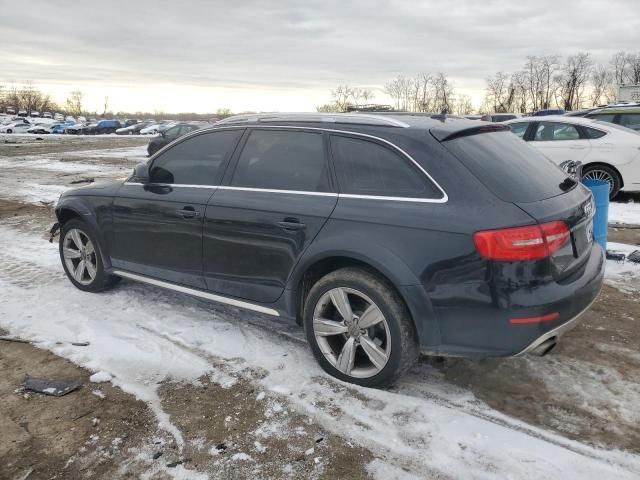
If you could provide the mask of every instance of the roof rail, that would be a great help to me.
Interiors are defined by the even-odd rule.
[[[388,126],[406,128],[410,126],[406,123],[387,116],[380,116],[372,114],[312,113],[261,113],[259,114],[248,114],[231,116],[217,122],[216,125],[231,124],[266,123],[283,122],[288,121],[303,122],[326,123],[351,124],[384,126]]]

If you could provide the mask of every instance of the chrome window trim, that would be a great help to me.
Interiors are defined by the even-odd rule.
[[[376,196],[370,195],[344,194],[332,192],[320,192],[302,191],[266,189],[243,187],[219,186],[208,185],[204,186],[200,185],[176,184],[146,184],[152,186],[160,186],[184,188],[198,188],[256,192],[301,195],[322,196],[342,198],[381,200],[408,202],[435,203],[433,199],[406,197]],[[124,182],[124,185],[130,185],[141,186],[145,184],[134,182]]]
[[[323,192],[301,191],[291,190],[269,189],[246,187],[224,186],[219,186],[216,188],[223,190],[230,190],[247,191],[254,192],[277,193],[287,194],[308,195],[323,196],[336,197],[340,194],[333,192]]]
[[[141,186],[143,185],[157,187],[177,187],[190,188],[213,189],[220,188],[212,185],[201,185],[181,184],[177,184],[155,183],[148,183],[144,184],[139,182],[135,182],[125,181],[123,185],[137,185]]]
[[[274,316],[281,316],[277,310],[248,302],[203,291],[179,285],[149,277],[120,270],[114,270],[113,274],[122,277],[179,292],[184,293],[201,298],[243,308]]]
[[[284,126],[257,124],[235,124],[233,125],[216,127],[215,125],[210,128],[197,130],[181,138],[194,136],[208,132],[214,132],[219,130],[244,128],[249,129],[281,129],[308,130],[343,134],[357,136],[372,139],[384,143],[397,151],[411,161],[413,165],[421,171],[436,187],[443,195],[440,199],[436,199],[415,197],[401,197],[368,195],[350,194],[330,192],[305,192],[289,190],[261,189],[244,187],[201,185],[167,184],[147,184],[149,185],[179,187],[202,188],[217,188],[230,190],[261,191],[272,193],[285,193],[309,195],[336,195],[344,198],[401,201],[408,202],[431,203],[447,203],[449,199],[447,193],[433,177],[414,159],[405,151],[393,143],[387,140],[373,135],[345,130],[315,127],[297,126]],[[142,185],[142,184],[134,182],[125,182],[125,185]]]

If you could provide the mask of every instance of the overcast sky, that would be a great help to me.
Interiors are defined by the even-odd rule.
[[[226,1],[200,0],[184,1],[77,1],[0,0],[0,84],[21,83],[28,80],[52,94],[56,100],[63,101],[72,89],[84,90],[89,109],[99,109],[106,94],[112,110],[149,110],[210,112],[225,106],[236,110],[309,110],[330,100],[330,91],[339,83],[373,88],[378,102],[388,101],[380,88],[397,75],[443,71],[451,77],[457,92],[472,95],[477,106],[481,101],[486,76],[500,70],[509,72],[521,68],[527,55],[556,53],[566,55],[581,51],[591,52],[594,61],[606,63],[616,50],[640,51],[640,13],[637,0],[501,0],[428,0],[380,1],[316,0]]]

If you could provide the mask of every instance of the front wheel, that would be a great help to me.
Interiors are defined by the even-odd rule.
[[[326,372],[339,379],[367,387],[380,387],[392,383],[416,361],[419,351],[415,331],[407,307],[397,293],[387,281],[368,270],[357,268],[343,268],[330,273],[321,279],[311,288],[304,305],[303,318],[306,336],[317,361]]]
[[[99,244],[95,236],[86,223],[78,219],[72,219],[65,223],[61,230],[59,244],[59,251],[64,270],[70,281],[80,290],[91,292],[97,292],[109,287],[119,280],[119,277],[112,276],[105,273]]]

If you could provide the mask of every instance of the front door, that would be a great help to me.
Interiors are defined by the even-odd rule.
[[[150,181],[145,184],[125,182],[114,199],[113,210],[114,234],[112,253],[112,263],[114,267],[192,287],[206,288],[202,273],[202,236],[203,220],[206,206],[222,176],[223,170],[243,131],[234,129],[201,134],[178,143],[154,159],[150,167]]]
[[[225,178],[225,186],[219,187],[209,201],[206,210],[204,228],[204,273],[208,289],[221,294],[266,303],[276,301],[282,293],[289,275],[302,254],[324,225],[337,203],[337,195],[333,188],[323,133],[312,131],[251,128],[247,130],[244,146],[233,162],[235,166]]]
[[[548,158],[558,165],[568,160],[577,161],[583,161],[588,154],[591,148],[590,139],[582,137],[579,130],[576,126],[567,123],[546,121],[539,122],[531,140],[532,144]]]

